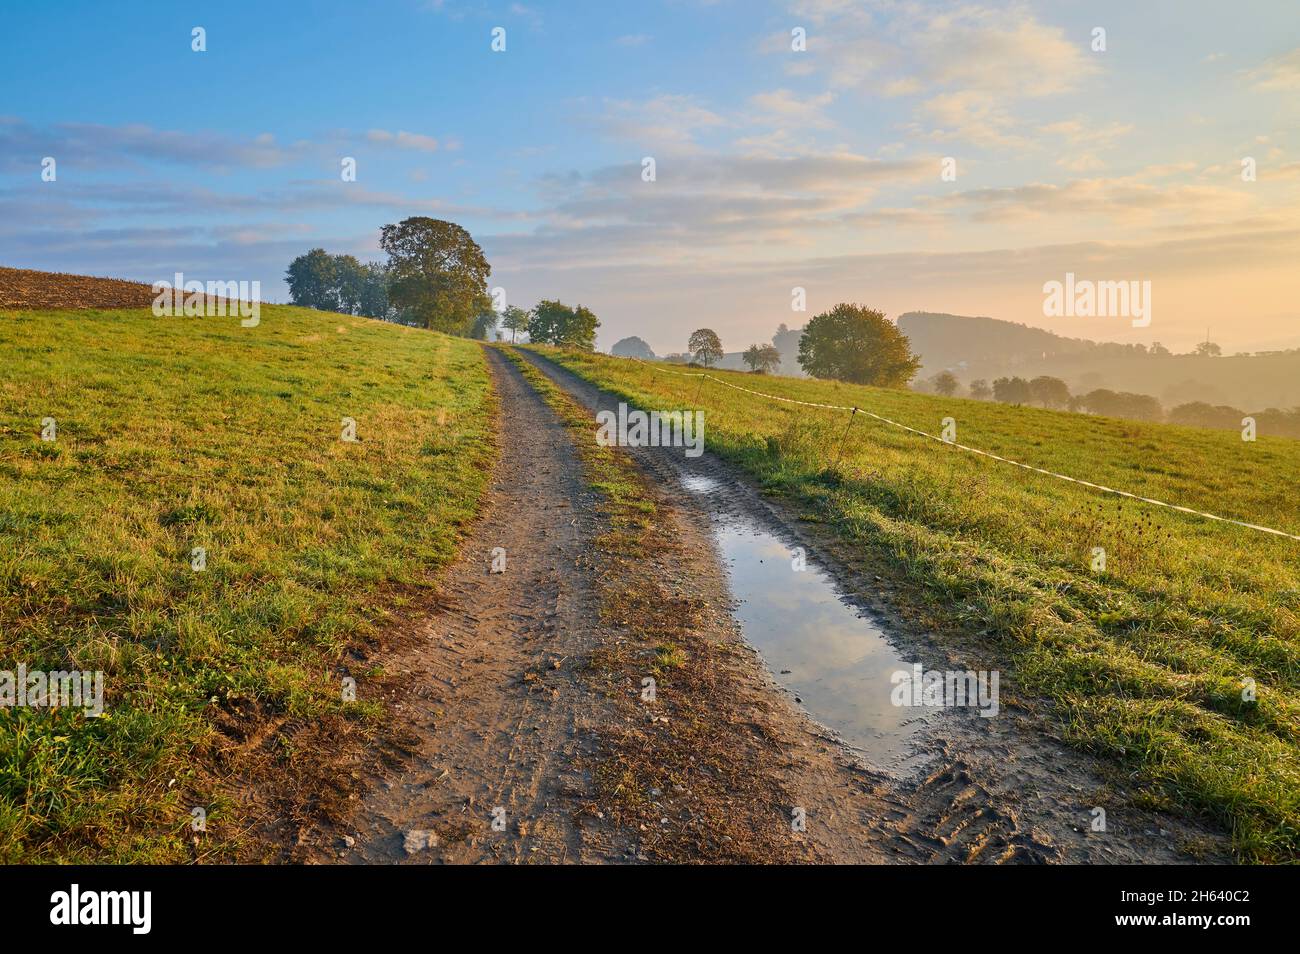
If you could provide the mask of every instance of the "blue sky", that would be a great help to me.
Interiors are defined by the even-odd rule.
[[[9,5],[0,39],[0,264],[155,280],[179,270],[199,279],[260,280],[267,298],[284,300],[283,267],[313,245],[376,259],[379,226],[418,213],[460,222],[482,243],[511,304],[550,296],[590,305],[602,319],[601,346],[638,333],[661,352],[681,350],[694,327],[714,327],[737,350],[840,300],[862,301],[893,314],[912,309],[995,315],[1087,338],[1156,341],[1185,350],[1209,328],[1228,351],[1300,345],[1300,8],[1289,2],[912,2],[828,0],[515,3],[394,0],[313,4],[306,14],[285,3],[82,3]],[[1151,280],[1153,324],[1139,330],[1118,319],[1044,318],[1042,284],[1070,272],[1100,280]],[[808,313],[791,312],[792,287],[807,288]],[[340,181],[342,157],[356,157],[357,182]],[[206,29],[207,52],[191,51],[193,27]],[[491,51],[492,28],[506,29],[506,52]],[[57,159],[57,180],[40,179],[44,156]],[[1241,181],[1242,158],[1256,160],[1257,180]],[[656,158],[656,181],[641,180],[644,156]],[[956,181],[939,177],[944,157],[956,159]],[[807,50],[791,50],[793,28],[806,30]],[[1106,50],[1092,50],[1094,27],[1106,29]]]

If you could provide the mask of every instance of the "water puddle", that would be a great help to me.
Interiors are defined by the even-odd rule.
[[[715,515],[713,532],[727,569],[732,593],[740,604],[735,614],[749,643],[758,649],[775,678],[794,694],[812,716],[862,752],[874,768],[899,773],[912,772],[921,762],[910,746],[928,710],[891,704],[891,674],[912,666],[890,644],[878,626],[841,598],[831,577],[809,561],[803,572],[792,569],[793,548],[752,520],[732,514]],[[700,475],[685,475],[682,484],[692,493],[707,495],[723,490],[714,479]]]

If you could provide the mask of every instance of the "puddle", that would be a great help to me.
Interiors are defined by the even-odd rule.
[[[913,753],[911,744],[930,710],[891,704],[891,673],[909,669],[912,663],[898,654],[875,623],[842,600],[830,576],[810,562],[802,572],[792,569],[793,548],[751,520],[733,515],[715,516],[713,532],[726,567],[733,596],[740,602],[735,614],[749,643],[759,650],[774,677],[794,694],[813,717],[863,753],[874,768],[899,773],[911,772],[923,761]],[[722,490],[715,480],[701,475],[683,475],[682,482],[689,492],[706,495]]]

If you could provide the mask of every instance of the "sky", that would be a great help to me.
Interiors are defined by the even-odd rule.
[[[541,297],[588,305],[601,318],[600,348],[636,333],[660,353],[684,351],[691,330],[711,326],[737,351],[846,300],[897,314],[913,310],[999,317],[1078,337],[1190,348],[1208,334],[1229,353],[1300,346],[1300,6],[1293,0],[1056,0],[1052,2],[896,2],[892,0],[643,0],[635,3],[462,0],[375,0],[300,3],[5,3],[0,34],[0,265],[139,279],[260,280],[265,300],[286,301],[285,266],[313,246],[379,261],[379,227],[414,214],[454,220],[482,244],[507,303],[529,307]],[[1150,319],[1045,315],[1045,282],[1077,280],[1150,282]],[[356,160],[355,182],[342,178],[344,158]],[[205,30],[205,51],[193,50],[196,27]]]

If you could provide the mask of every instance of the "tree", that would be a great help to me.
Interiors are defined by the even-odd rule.
[[[992,386],[995,400],[1000,402],[1020,405],[1028,403],[1032,400],[1032,392],[1028,381],[1023,378],[1017,376],[1009,378],[1005,377],[995,379]]]
[[[381,228],[380,246],[389,256],[390,300],[423,327],[458,334],[469,334],[476,317],[489,307],[486,282],[491,269],[482,251],[466,230],[451,222],[425,217],[410,217],[395,225],[386,225]]]
[[[388,296],[386,269],[381,264],[360,262],[353,255],[330,255],[322,249],[314,249],[292,261],[286,273],[292,301],[301,306],[388,320],[392,316]]]
[[[1081,404],[1091,413],[1105,416],[1156,421],[1163,419],[1163,409],[1159,401],[1152,396],[1127,392],[1118,392],[1106,389],[1097,389],[1083,396]]]
[[[336,259],[321,248],[315,248],[293,260],[287,269],[286,278],[292,303],[304,307],[336,312],[340,310]]]
[[[955,394],[959,386],[957,378],[950,372],[946,370],[934,376],[931,383],[936,393],[946,397],[950,397]]]
[[[718,335],[712,329],[702,328],[692,332],[688,342],[688,351],[694,356],[696,360],[708,367],[723,356],[722,344]]]
[[[492,340],[497,326],[498,317],[495,311],[489,308],[481,312],[475,318],[471,330],[470,337],[480,340]]]
[[[530,317],[529,312],[515,305],[510,305],[505,308],[501,316],[501,324],[503,328],[510,331],[512,343],[516,341],[518,332],[527,330]]]
[[[1225,405],[1211,405],[1205,402],[1196,401],[1175,406],[1169,413],[1168,418],[1170,423],[1202,427],[1229,429],[1239,428],[1245,413],[1237,408]]]
[[[1198,344],[1195,349],[1194,354],[1198,356],[1207,357],[1216,357],[1222,355],[1222,349],[1218,344],[1207,340]]]
[[[1170,356],[1171,354],[1170,350],[1159,342],[1153,342],[1148,353],[1152,356],[1161,357]]]
[[[542,300],[536,305],[531,313],[527,328],[530,341],[586,351],[594,350],[596,330],[600,324],[593,312],[581,305],[572,308],[557,300]]]
[[[972,381],[969,387],[971,397],[978,400],[988,400],[993,394],[992,390],[986,380],[982,379],[977,379]]]
[[[805,327],[799,343],[798,361],[807,374],[821,378],[834,378],[854,383],[891,387],[903,387],[914,377],[920,366],[920,359],[911,352],[908,339],[879,311],[855,304],[840,303],[829,311],[815,316]]]
[[[781,362],[781,354],[773,345],[767,344],[763,345],[753,344],[744,352],[742,359],[755,373],[769,373],[779,367]]]
[[[611,355],[616,356],[634,358],[647,361],[655,360],[655,354],[646,341],[637,336],[632,336],[619,340],[610,350]]]
[[[392,316],[392,309],[389,299],[387,270],[383,264],[370,262],[361,266],[361,273],[359,278],[358,313],[369,317],[390,320]]]
[[[1045,375],[1036,377],[1029,382],[1029,386],[1032,398],[1036,403],[1048,408],[1063,408],[1068,406],[1071,398],[1070,390],[1064,381],[1055,377]]]

